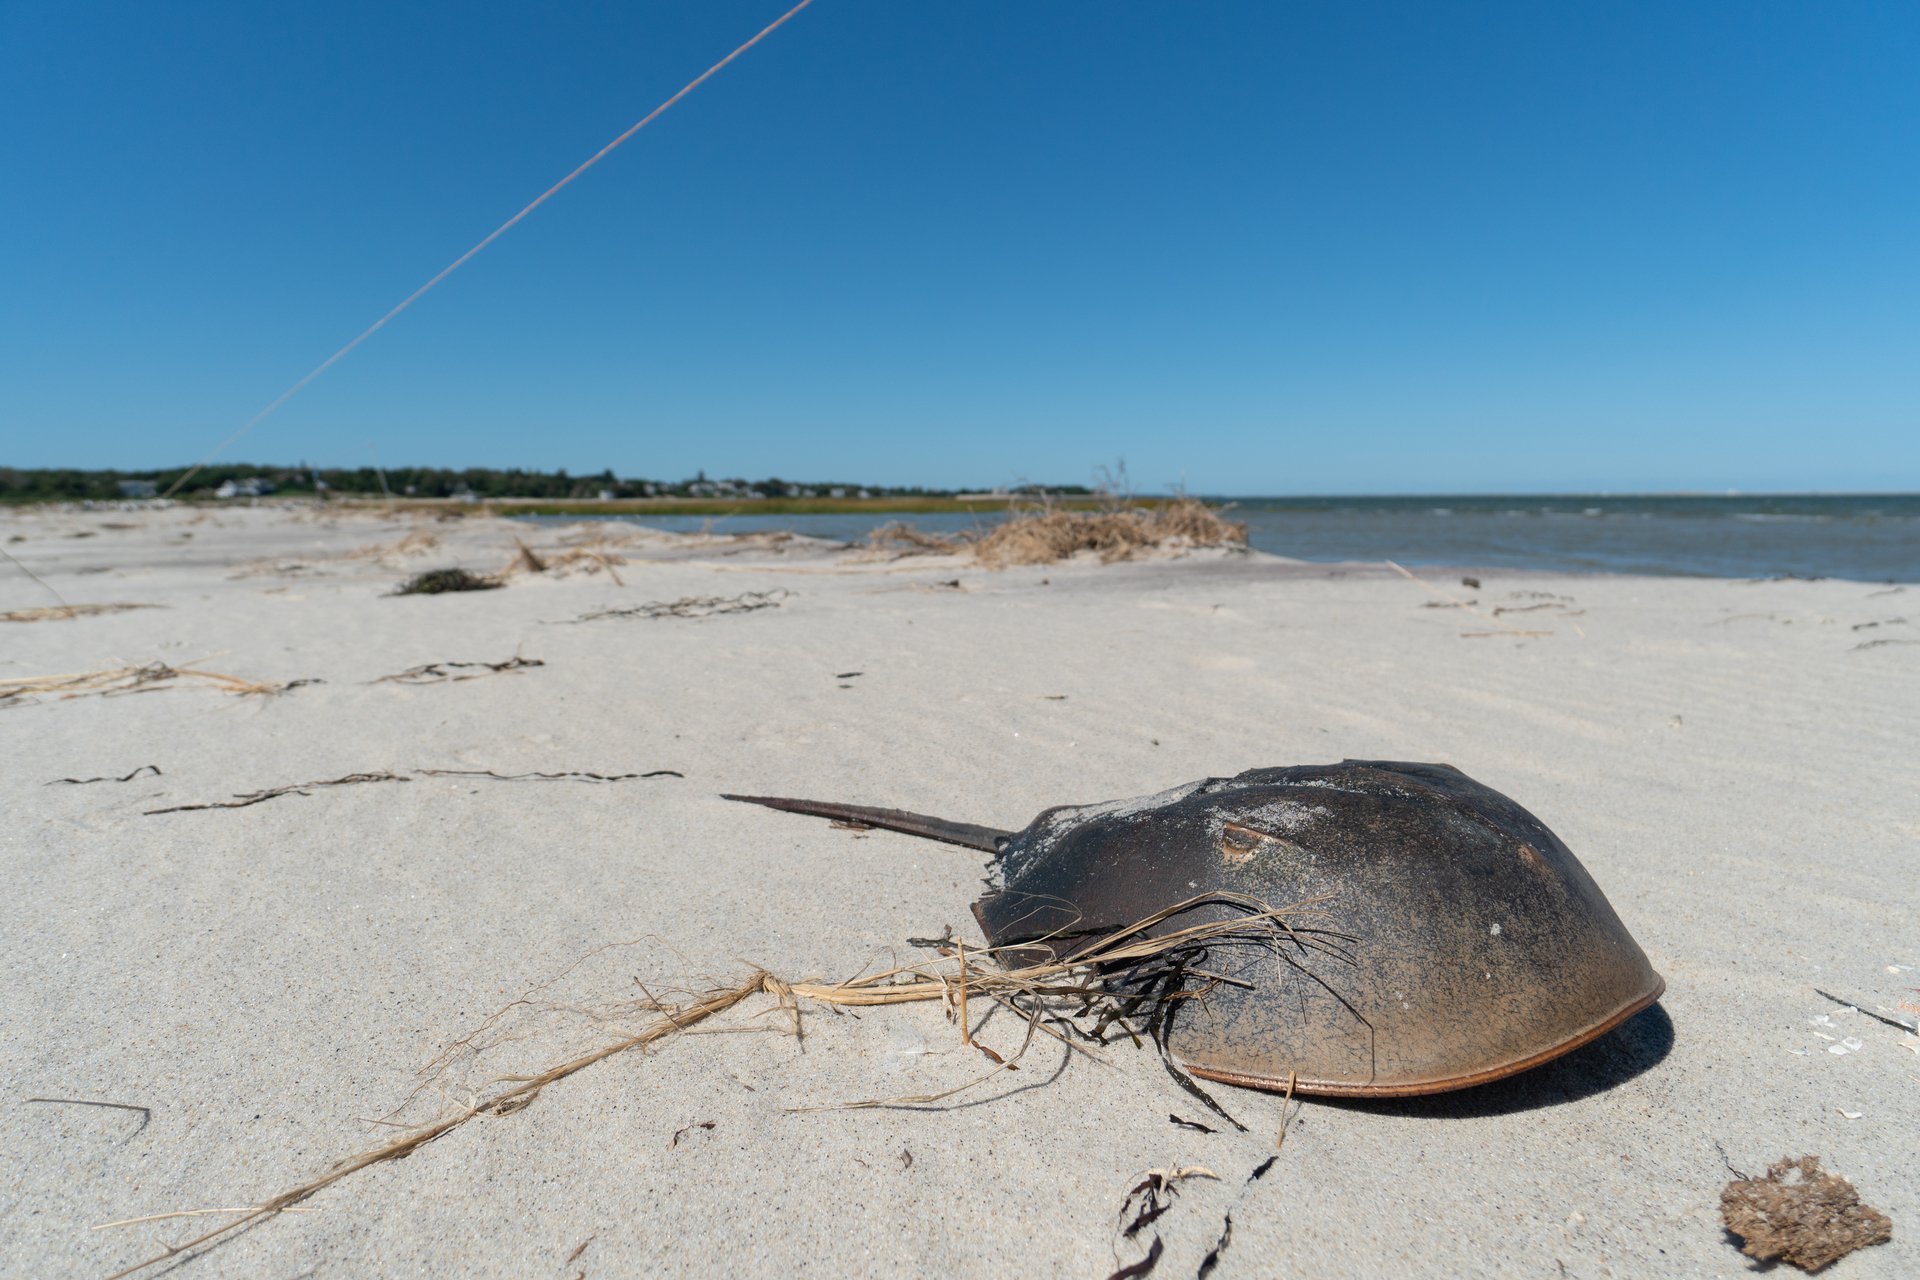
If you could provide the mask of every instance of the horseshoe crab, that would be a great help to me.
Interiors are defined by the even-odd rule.
[[[1164,1032],[1164,1045],[1196,1077],[1255,1088],[1323,1095],[1407,1096],[1443,1092],[1499,1079],[1558,1057],[1604,1034],[1659,998],[1665,985],[1572,851],[1524,807],[1448,765],[1351,760],[1334,765],[1269,768],[1203,780],[1140,799],[1046,809],[1019,833],[869,807],[769,797],[726,798],[922,836],[992,853],[987,893],[972,908],[990,944],[1059,955],[1074,943],[1211,894],[1222,895],[1156,927],[1161,932],[1231,911],[1227,900],[1289,903],[1318,898],[1315,933],[1338,944],[1295,948],[1236,948],[1204,957],[1211,984],[1204,999],[1184,1001]]]

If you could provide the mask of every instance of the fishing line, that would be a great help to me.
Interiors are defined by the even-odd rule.
[[[522,220],[686,96],[813,2],[801,0],[795,5],[588,158],[426,282],[280,394],[196,462],[161,495],[170,499],[191,477],[347,355]]]

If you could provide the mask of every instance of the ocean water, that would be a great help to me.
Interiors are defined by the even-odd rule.
[[[1315,562],[1398,560],[1401,564],[1739,578],[1779,576],[1826,577],[1875,582],[1920,582],[1920,494],[1891,495],[1342,497],[1328,498],[1248,497],[1230,499],[1233,517],[1248,523],[1250,543],[1258,550]],[[779,529],[850,542],[897,517],[840,515],[740,517],[629,517],[649,526],[677,531],[748,532]],[[992,524],[997,517],[930,514],[903,518],[929,531],[949,532]]]

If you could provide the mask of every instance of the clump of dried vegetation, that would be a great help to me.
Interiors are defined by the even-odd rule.
[[[1174,1012],[1189,1002],[1202,1002],[1216,984],[1237,981],[1210,974],[1205,963],[1209,948],[1252,945],[1270,950],[1287,962],[1309,951],[1339,950],[1326,931],[1309,925],[1323,896],[1280,908],[1240,895],[1214,894],[1183,901],[1111,932],[1030,941],[1014,947],[972,948],[952,937],[921,941],[936,950],[936,958],[842,981],[787,981],[756,967],[737,983],[682,993],[668,1001],[642,987],[642,997],[589,1011],[596,1026],[615,1027],[643,1017],[646,1023],[545,1068],[455,1088],[450,1073],[491,1046],[516,1038],[503,1020],[542,1006],[534,998],[558,977],[511,1002],[433,1059],[402,1112],[418,1097],[463,1097],[454,1108],[379,1146],[341,1160],[323,1174],[236,1213],[233,1220],[116,1273],[115,1280],[213,1242],[246,1225],[287,1211],[322,1190],[368,1167],[403,1158],[477,1117],[507,1115],[530,1106],[545,1089],[591,1066],[689,1030],[759,995],[772,999],[767,1011],[784,1013],[794,1037],[802,1036],[805,1006],[869,1007],[932,1002],[942,1005],[964,1044],[980,1052],[990,1068],[975,1079],[936,1094],[848,1102],[801,1111],[934,1104],[1013,1071],[1040,1036],[1050,1037],[1075,1052],[1092,1055],[1089,1045],[1124,1039],[1156,1045],[1169,1072],[1219,1114],[1225,1115],[1167,1055],[1166,1038]],[[1025,1028],[1019,1047],[1004,1055],[975,1039],[969,1005],[1005,1009]],[[1202,908],[1225,908],[1226,915],[1182,927],[1177,920]],[[577,1015],[584,1010],[572,1002],[556,1007]]]
[[[625,586],[615,566],[626,564],[627,560],[612,550],[612,545],[604,541],[583,541],[555,550],[537,551],[516,537],[517,554],[496,577],[503,582],[523,573],[565,578],[577,573],[596,574],[604,570],[616,585]]]
[[[1245,548],[1248,528],[1195,498],[1182,497],[1149,506],[1128,505],[1118,499],[1104,510],[1077,511],[1045,506],[1013,511],[1005,521],[985,530],[949,535],[931,533],[900,522],[890,523],[869,535],[868,546],[895,558],[931,554],[967,554],[988,568],[1055,563],[1088,552],[1106,563],[1134,559],[1153,552],[1177,552],[1210,547]]]
[[[1818,1156],[1809,1155],[1772,1164],[1764,1177],[1743,1178],[1727,1184],[1720,1197],[1725,1230],[1742,1240],[1742,1252],[1764,1264],[1782,1260],[1809,1272],[1819,1271],[1851,1252],[1891,1240],[1891,1219],[1862,1202],[1849,1180],[1822,1169]]]
[[[1131,559],[1153,550],[1181,550],[1208,547],[1245,547],[1247,540],[1246,524],[1225,519],[1218,511],[1195,499],[1184,497],[1152,507],[1090,512],[1043,510],[1016,514],[972,544],[973,555],[988,567],[1053,563],[1084,552],[1095,553],[1103,563]]]

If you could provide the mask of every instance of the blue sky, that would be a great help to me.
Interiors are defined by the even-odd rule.
[[[1920,489],[1920,8],[1909,3],[1146,3],[820,0],[519,226],[257,429],[229,458],[507,466],[953,485],[1079,481],[1123,456],[1137,485],[1225,493]],[[0,0],[0,464],[143,467],[194,459],[453,257],[785,7],[784,3],[94,3]]]

